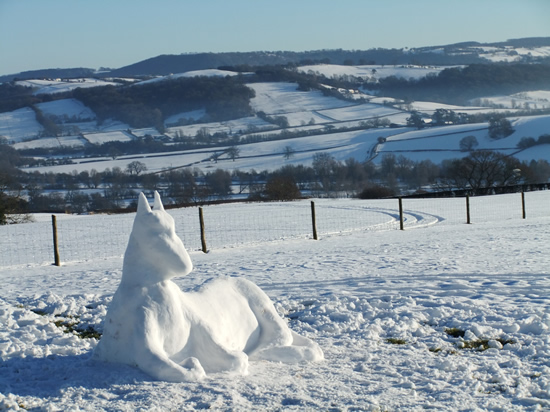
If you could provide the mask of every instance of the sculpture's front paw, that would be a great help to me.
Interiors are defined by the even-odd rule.
[[[234,352],[231,364],[230,370],[235,373],[243,375],[247,375],[248,373],[248,357],[245,353],[241,352]]]
[[[193,357],[189,357],[180,363],[180,366],[184,367],[185,373],[189,375],[189,377],[187,380],[200,380],[206,377],[206,374],[200,362],[197,358]]]

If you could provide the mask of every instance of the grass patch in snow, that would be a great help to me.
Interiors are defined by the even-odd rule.
[[[498,339],[480,339],[469,341],[462,341],[458,343],[459,349],[474,349],[480,351],[484,351],[492,347],[494,348],[501,349],[505,345],[509,343],[512,344],[516,342],[509,339],[496,338]],[[497,342],[497,344],[493,346],[491,343],[491,341]]]
[[[46,316],[48,313],[44,311],[36,309],[31,309],[32,312],[38,315],[42,316]],[[24,307],[25,306],[21,305],[17,307],[24,308]]]
[[[93,338],[99,340],[101,336],[101,333],[97,331],[91,326],[85,327],[87,328],[78,327],[79,323],[79,316],[73,316],[69,315],[65,316],[59,315],[55,315],[58,319],[53,322],[55,326],[61,329],[65,333],[70,333],[75,335],[83,339],[89,339]],[[50,314],[48,312],[37,309],[31,309],[32,312],[41,316],[46,316]]]
[[[396,338],[387,338],[386,341],[388,343],[398,345],[404,345],[408,343],[405,340]]]
[[[515,341],[508,339],[497,338],[495,339],[488,339],[462,340],[457,343],[457,347],[460,349],[472,349],[480,351],[485,351],[492,347],[494,348],[501,349],[504,345],[509,344],[515,343]],[[465,331],[457,328],[449,328],[445,329],[445,333],[450,336],[456,338],[463,338],[465,335]],[[431,350],[432,352],[436,352],[438,350]]]
[[[74,318],[69,318],[69,320],[65,319],[63,320],[58,320],[54,322],[55,326],[63,330],[64,333],[69,333],[74,334],[79,337],[83,339],[88,339],[93,338],[99,340],[102,334],[100,333],[90,326],[86,328],[78,328],[79,322],[77,321],[73,321]]]
[[[465,331],[457,328],[447,328],[449,329],[445,329],[445,331],[448,335],[453,337],[455,338],[464,337],[465,333]]]

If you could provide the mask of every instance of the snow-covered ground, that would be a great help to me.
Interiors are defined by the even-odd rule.
[[[198,225],[195,208],[170,210],[177,223],[176,231],[188,246],[195,268],[187,277],[174,279],[183,290],[191,290],[208,279],[223,276],[241,276],[261,286],[293,330],[319,343],[326,357],[322,362],[291,365],[265,361],[250,362],[248,376],[213,373],[201,382],[173,383],[155,381],[134,367],[96,362],[89,358],[98,341],[63,332],[72,322],[101,332],[106,311],[121,276],[121,256],[68,261],[61,267],[23,263],[0,269],[0,408],[36,410],[375,410],[495,410],[534,411],[550,409],[550,278],[548,192],[527,193],[527,219],[520,219],[519,194],[473,198],[473,225],[464,224],[464,199],[405,199],[406,231],[396,229],[397,201],[316,200],[320,239],[314,242],[309,235],[282,236],[279,227],[296,227],[295,223],[285,223],[275,216],[307,216],[309,202],[249,204],[237,219],[239,204],[205,207],[207,237],[227,232],[228,238],[205,254],[197,250],[197,242],[187,231]],[[76,231],[70,247],[93,250],[115,238],[118,251],[129,235],[133,215],[115,216],[59,217],[60,228],[73,222]],[[244,223],[273,221],[273,227],[263,227],[259,236],[243,243],[235,239],[249,238],[251,230]],[[326,225],[328,212],[338,216],[340,231]],[[19,228],[37,234],[48,219]],[[355,212],[354,219],[341,223],[350,211]],[[12,228],[0,227],[3,239]],[[307,218],[302,230],[308,230]]]
[[[120,131],[116,130],[118,131],[113,131],[101,133],[89,133],[83,134],[84,139],[86,139],[89,143],[94,144],[102,144],[107,142],[116,141],[131,141],[132,137],[128,133],[124,131]]]
[[[235,76],[239,73],[232,71],[223,70],[215,69],[206,69],[200,70],[190,71],[182,73],[172,74],[165,76],[156,77],[156,78],[148,80],[136,82],[134,85],[144,85],[159,82],[159,81],[172,80],[180,78],[185,78],[202,76],[211,77],[218,77]]]
[[[22,149],[45,148],[55,148],[63,146],[68,147],[80,147],[85,145],[86,141],[79,136],[63,136],[63,138],[61,139],[57,137],[45,137],[38,139],[16,143],[12,145],[15,149]]]
[[[239,119],[221,122],[201,123],[183,126],[170,127],[169,131],[165,134],[175,138],[180,134],[187,136],[194,137],[199,131],[203,131],[211,135],[218,133],[227,133],[228,135],[241,134],[250,129],[265,130],[274,129],[273,125],[257,117],[253,116]]]
[[[31,87],[35,89],[34,94],[52,94],[65,92],[79,88],[85,88],[112,85],[118,85],[118,83],[91,78],[84,78],[80,79],[63,79],[41,80],[29,80],[17,81],[16,84],[27,87]]]
[[[545,57],[550,56],[550,47],[546,46],[528,48],[526,47],[517,47],[517,48],[508,46],[502,47],[481,46],[483,47],[475,47],[483,52],[479,55],[492,62],[510,62],[521,61],[525,57],[529,56],[536,57]]]
[[[72,99],[67,99],[55,100],[50,102],[40,103],[36,106],[46,115],[53,115],[62,118],[66,116],[68,118],[75,118],[78,120],[82,120],[95,119],[96,117],[95,113],[81,102],[79,100],[70,98]]]
[[[261,111],[273,116],[299,112],[315,111],[350,106],[354,103],[347,102],[331,97],[324,97],[320,91],[312,91],[306,92],[298,91],[296,83],[252,83],[247,86],[251,88],[255,91],[255,96],[251,101],[252,108],[256,111]],[[305,122],[310,121],[309,117],[304,117]]]
[[[37,122],[35,113],[31,108],[28,107],[9,112],[0,113],[0,136],[3,136],[7,138],[9,142],[15,143],[36,138],[36,137],[43,129],[41,125]]]
[[[486,106],[495,105],[508,109],[545,109],[550,108],[550,91],[542,90],[533,91],[518,93],[507,96],[492,96],[475,99],[475,102],[480,103]]]
[[[402,112],[391,107],[375,104],[366,103],[354,106],[342,108],[330,109],[319,111],[320,114],[329,118],[335,121],[364,120],[371,120],[377,118],[391,117],[392,115],[401,114]],[[407,118],[409,115],[407,112]]]
[[[374,80],[391,76],[401,77],[407,80],[411,78],[418,79],[424,77],[429,74],[435,75],[447,67],[404,65],[393,66],[389,65],[368,65],[352,66],[325,64],[316,65],[300,66],[298,69],[303,72],[308,73],[308,72],[319,73],[328,78],[344,76],[351,76]]]

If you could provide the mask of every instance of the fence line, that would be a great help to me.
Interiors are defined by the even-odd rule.
[[[206,206],[202,207],[204,240],[200,233],[199,208],[195,207],[168,210],[176,222],[176,232],[190,251],[231,247],[252,243],[301,238],[305,240],[340,233],[359,231],[399,230],[401,225],[398,199],[369,200],[347,199],[316,199],[314,203],[309,201],[266,203],[234,203]],[[471,223],[496,222],[512,219],[533,219],[550,216],[550,190],[534,192],[469,197],[469,219],[466,197],[444,198],[401,198],[403,213],[403,229],[426,227],[437,224],[466,224],[470,218]],[[122,256],[125,250],[135,214],[83,216],[57,215],[58,245],[61,262],[94,260]],[[54,248],[50,215],[38,222],[16,225],[0,226],[0,267],[49,264],[54,264]],[[315,219],[312,227],[313,211]]]

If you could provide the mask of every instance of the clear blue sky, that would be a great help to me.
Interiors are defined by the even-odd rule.
[[[305,50],[392,48],[430,46],[468,41],[495,42],[512,38],[550,36],[550,0],[283,0],[15,0],[0,0],[0,74],[10,74],[33,69],[80,67],[120,67],[162,54],[175,54],[195,52]]]

